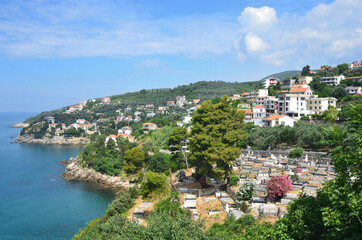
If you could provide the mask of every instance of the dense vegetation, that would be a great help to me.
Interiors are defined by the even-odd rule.
[[[276,148],[281,145],[295,146],[306,148],[304,149],[317,150],[325,147],[321,144],[318,142],[325,140],[326,134],[322,131],[324,127],[329,125],[315,125],[301,122],[297,122],[294,127],[285,126],[269,127],[259,127],[255,128],[250,131],[248,140],[248,144],[254,148],[263,150],[272,149]]]

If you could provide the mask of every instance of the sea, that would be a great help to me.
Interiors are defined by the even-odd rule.
[[[21,129],[17,128],[10,128],[10,126],[23,121],[29,117],[36,115],[36,113],[0,113],[0,240],[6,240],[71,239],[80,229],[85,227],[87,222],[97,217],[101,217],[109,204],[115,196],[113,191],[103,189],[96,184],[81,182],[67,182],[60,176],[66,167],[58,163],[77,155],[83,148],[79,146],[49,146],[33,144],[26,144],[14,143]]]

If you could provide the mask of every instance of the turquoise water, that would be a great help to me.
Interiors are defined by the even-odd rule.
[[[22,239],[30,240],[37,239],[69,239],[92,219],[101,216],[114,196],[113,192],[103,190],[93,184],[78,182],[66,182],[60,176],[65,167],[59,164],[60,161],[76,155],[81,151],[82,147],[47,146],[39,145],[11,143],[19,133],[20,129],[9,128],[9,126],[22,121],[35,114],[25,113],[0,113],[0,238],[5,240]]]

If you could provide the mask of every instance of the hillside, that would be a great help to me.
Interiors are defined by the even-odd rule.
[[[281,80],[283,80],[288,77],[292,77],[296,75],[301,73],[301,71],[295,70],[291,70],[289,71],[285,71],[269,75],[261,79],[261,80],[266,79],[272,77],[277,78]]]
[[[187,100],[190,100],[198,98],[202,101],[221,97],[225,95],[240,94],[260,87],[261,80],[257,81],[241,82],[208,81],[202,81],[186,85],[182,85],[175,88],[167,88],[142,90],[135,92],[126,93],[118,95],[111,96],[111,105],[96,107],[92,110],[96,112],[104,111],[104,108],[116,107],[115,105],[122,108],[128,105],[134,106],[138,105],[153,104],[156,106],[165,106],[168,101],[174,101],[177,96],[186,96]],[[24,122],[33,123],[40,120],[42,118],[48,116],[52,116],[65,110],[66,108],[43,112],[36,116],[29,118]],[[301,71],[283,71],[285,72],[276,73],[268,76],[262,79],[272,76],[282,79],[293,76]]]

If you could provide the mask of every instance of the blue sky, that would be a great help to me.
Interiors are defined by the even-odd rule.
[[[258,80],[267,75],[284,70],[300,70],[306,63],[316,68],[324,64],[334,65],[361,59],[362,55],[362,2],[358,0],[305,0],[301,1],[289,0],[259,1],[255,0],[195,1],[143,0],[139,1],[97,0],[70,1],[42,0],[23,1],[17,0],[2,0],[0,4],[0,111],[25,111],[29,112],[50,110],[95,97],[106,96],[144,89],[176,86],[203,80],[246,81]]]

